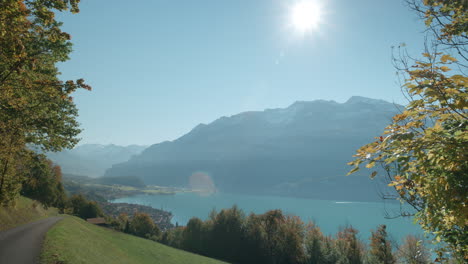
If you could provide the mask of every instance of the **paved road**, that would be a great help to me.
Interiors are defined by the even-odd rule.
[[[40,254],[43,240],[48,229],[54,225],[58,221],[62,219],[61,217],[52,217],[20,226],[6,231],[0,232],[0,264],[33,264],[38,263],[38,258]]]

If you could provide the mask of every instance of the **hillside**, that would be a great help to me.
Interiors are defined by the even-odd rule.
[[[77,263],[95,264],[110,263],[117,264],[121,263],[129,264],[136,263],[140,264],[149,263],[182,264],[184,263],[203,264],[225,263],[216,260],[172,248],[153,241],[129,235],[89,224],[83,220],[75,217],[70,216],[65,218],[48,231],[45,241],[44,248],[41,258],[41,263],[45,264],[60,263]]]
[[[127,146],[93,144],[84,144],[73,149],[55,153],[53,152],[46,153],[49,159],[61,166],[63,172],[68,174],[83,175],[91,177],[99,177],[103,175],[106,169],[110,168],[114,164],[124,162],[130,159],[134,155],[141,153],[146,147],[146,146],[133,145]]]
[[[358,147],[373,140],[375,136],[380,134],[398,110],[398,106],[385,101],[360,97],[353,97],[344,103],[320,100],[308,102],[297,102],[286,108],[242,113],[229,117],[222,117],[209,124],[201,124],[185,135],[176,140],[152,145],[126,162],[115,165],[106,171],[106,176],[138,176],[148,184],[175,186],[188,186],[190,176],[197,172],[204,172],[212,178],[218,190],[228,192],[297,196],[321,199],[368,200],[378,199],[378,191],[381,183],[369,181],[366,175],[360,175],[349,177],[344,176],[349,169],[347,165]]]
[[[30,222],[51,216],[54,216],[58,214],[58,210],[55,208],[49,208],[45,209],[40,202],[32,200],[28,198],[24,197],[19,197],[16,201],[15,206],[7,208],[8,207],[0,207],[0,231],[9,229]]]

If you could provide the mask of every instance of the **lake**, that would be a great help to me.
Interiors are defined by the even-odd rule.
[[[235,204],[245,212],[263,213],[268,210],[275,209],[282,209],[283,213],[297,215],[305,222],[314,220],[325,234],[335,234],[340,226],[351,225],[360,231],[360,237],[367,242],[370,235],[370,230],[375,228],[380,224],[386,224],[390,237],[398,242],[408,234],[422,234],[422,230],[409,218],[385,219],[385,212],[397,214],[400,207],[399,203],[381,202],[356,202],[340,201],[318,200],[287,197],[265,196],[259,196],[239,194],[217,193],[209,196],[205,196],[194,193],[178,193],[174,195],[141,195],[117,199],[112,202],[132,203],[150,206],[157,209],[161,209],[172,212],[174,216],[171,222],[185,225],[191,217],[206,219],[212,209],[218,210],[231,207]]]

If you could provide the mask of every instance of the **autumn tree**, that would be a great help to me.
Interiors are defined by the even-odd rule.
[[[348,226],[343,228],[337,233],[336,237],[335,246],[339,254],[341,255],[337,263],[361,264],[363,263],[364,251],[364,245],[359,239],[357,235],[359,231],[351,226]]]
[[[326,236],[328,237],[324,237],[321,250],[323,254],[323,257],[320,263],[327,264],[333,264],[346,262],[344,256],[341,255],[336,246],[336,240],[331,237],[332,236]]]
[[[78,12],[78,0],[50,0],[46,1],[32,0],[2,0],[0,4],[0,204],[7,205],[13,201],[19,192],[23,175],[16,169],[23,166],[23,160],[27,155],[26,145],[35,145],[47,151],[57,151],[74,146],[78,141],[76,137],[80,131],[76,120],[77,110],[71,94],[79,88],[90,89],[82,79],[75,81],[63,81],[59,79],[59,72],[55,63],[66,61],[71,50],[70,35],[60,29],[61,23],[55,20],[55,12],[69,10],[73,13]]]
[[[282,239],[278,250],[280,251],[279,257],[277,263],[303,263],[306,258],[306,253],[303,245],[304,243],[305,231],[304,224],[301,219],[297,216],[286,216],[285,221],[281,228]]]
[[[311,264],[315,264],[324,263],[324,246],[323,244],[324,240],[324,236],[319,227],[314,223],[309,223],[305,230],[307,230],[305,238],[305,244],[307,252],[307,263]]]
[[[419,236],[408,235],[404,238],[404,242],[398,249],[397,257],[399,258],[399,262],[407,264],[426,264],[430,263],[430,255],[429,250],[425,247],[423,238]]]
[[[322,233],[320,229],[315,223],[311,222],[306,227],[306,234],[304,240],[306,251],[306,256],[305,263],[310,264],[334,264],[342,262],[347,262],[346,257],[337,250],[337,241],[330,236],[326,236]]]
[[[357,171],[363,163],[368,169],[378,165],[383,167],[391,186],[396,190],[397,198],[413,207],[416,212],[416,219],[423,229],[434,236],[435,241],[444,242],[458,259],[468,259],[468,129],[468,78],[466,74],[468,58],[466,50],[468,38],[468,2],[461,0],[426,0],[422,1],[408,0],[408,4],[423,18],[429,30],[430,35],[421,59],[412,59],[402,47],[398,49],[395,63],[403,79],[402,88],[410,102],[401,113],[395,116],[392,123],[386,128],[384,134],[375,141],[360,148],[355,155],[356,159],[349,164],[355,167],[349,173]],[[440,250],[438,261],[444,261],[443,250]],[[372,171],[371,178],[375,177],[378,171]]]
[[[406,4],[423,20],[433,38],[431,39],[447,51],[452,53],[459,57],[461,61],[459,63],[467,67],[468,57],[468,39],[466,32],[468,23],[467,21],[468,15],[466,11],[468,8],[468,1],[464,0],[405,0]]]
[[[136,212],[133,216],[130,222],[130,232],[135,235],[138,236],[146,238],[150,238],[156,240],[156,238],[161,234],[160,230],[158,226],[154,224],[154,222],[148,214],[144,213],[140,213]]]
[[[380,225],[376,230],[371,232],[370,245],[370,250],[369,252],[372,263],[381,264],[393,264],[397,262],[393,254],[392,250],[392,246],[388,238],[388,237],[385,225]]]
[[[263,214],[259,215],[252,214],[247,218],[246,227],[246,250],[249,254],[247,259],[243,261],[246,263],[301,263],[305,261],[306,257],[306,253],[304,247],[304,240],[305,230],[303,222],[297,217],[293,216],[285,216],[281,210],[270,210]]]
[[[65,191],[61,181],[62,177],[61,169],[58,165],[54,165],[51,161],[47,159],[45,155],[35,153],[30,150],[27,165],[21,169],[21,173],[25,176],[22,185],[21,194],[27,197],[40,201],[45,207],[54,206],[62,209],[65,207],[66,197]]]

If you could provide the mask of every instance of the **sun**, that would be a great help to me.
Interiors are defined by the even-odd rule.
[[[322,9],[320,5],[317,1],[311,0],[300,0],[293,4],[290,11],[290,22],[292,27],[297,31],[302,34],[310,32],[317,29],[321,21],[322,15]]]

